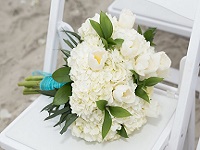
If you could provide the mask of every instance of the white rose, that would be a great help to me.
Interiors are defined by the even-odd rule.
[[[159,116],[160,112],[160,108],[159,103],[155,100],[151,100],[150,103],[146,103],[146,105],[145,112],[146,116],[156,118]]]
[[[127,9],[123,9],[120,15],[119,20],[119,25],[124,28],[129,28],[130,30],[133,26],[135,21],[135,16],[131,11]]]
[[[146,76],[144,75],[149,74],[153,72],[156,72],[159,66],[160,60],[160,59],[159,55],[155,54],[147,53],[144,54],[139,56],[136,60],[135,65],[135,69],[138,74],[142,76]]]
[[[91,52],[90,54],[89,52],[88,60],[88,64],[91,69],[95,71],[97,71],[103,69],[103,68],[108,57],[107,51],[103,50],[98,50]]]
[[[142,53],[146,52],[149,48],[150,46],[149,42],[146,42],[143,36],[142,36],[138,34],[135,34],[137,35],[133,35],[131,38],[125,39],[125,40],[122,45],[121,50],[120,50],[122,55],[127,58],[133,58],[141,54]]]
[[[129,86],[127,85],[119,85],[117,86],[116,86],[114,91],[113,92],[113,96],[115,99],[116,100],[120,102],[129,103],[133,103],[135,98],[134,90],[136,89],[133,89]],[[136,86],[134,87],[136,88]]]

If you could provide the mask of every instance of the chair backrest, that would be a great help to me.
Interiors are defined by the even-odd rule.
[[[46,46],[45,53],[44,64],[43,71],[51,73],[54,71],[55,71],[57,62],[57,55],[59,47],[59,43],[63,49],[69,49],[67,50],[71,49],[65,44],[64,43],[63,39],[65,39],[69,38],[64,36],[66,36],[62,31],[63,29],[71,31],[73,31],[72,27],[68,24],[64,22],[63,21],[63,16],[65,0],[51,0],[50,16],[49,20],[49,24],[48,29]]]
[[[197,79],[199,71],[200,57],[200,3],[199,3],[195,18],[191,36],[187,53],[187,55],[185,63],[180,87],[178,103],[176,113],[172,130],[170,139],[169,146],[172,149],[183,149],[185,138],[187,132],[188,124],[192,108],[194,103],[195,98],[195,88],[197,83]]]
[[[191,20],[194,20],[195,19],[196,9],[197,11],[198,0],[181,0],[181,3],[180,0],[166,0],[168,1],[164,0],[146,0],[149,1],[158,5],[163,6],[163,7],[168,9],[182,16]]]
[[[183,144],[188,125],[190,112],[191,112],[193,102],[190,99],[194,100],[195,86],[198,74],[199,67],[200,53],[199,47],[200,39],[200,7],[199,7],[197,15],[195,19],[188,50],[187,56],[184,67],[183,74],[180,86],[180,90],[179,95],[180,96],[177,108],[174,124],[171,135],[171,139],[169,145],[173,149],[182,149],[181,147]],[[62,41],[63,37],[62,28],[67,29],[72,31],[73,29],[67,24],[62,21],[63,17],[63,13],[65,0],[52,0],[50,18],[48,30],[46,47],[44,65],[44,71],[47,72],[52,73],[56,68],[57,57],[57,53],[59,48],[59,42],[61,47],[65,49],[69,49]]]

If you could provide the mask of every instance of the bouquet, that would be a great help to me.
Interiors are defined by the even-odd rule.
[[[126,138],[141,127],[147,122],[147,117],[158,117],[160,111],[158,101],[151,99],[154,87],[157,83],[161,82],[166,75],[171,63],[167,55],[163,52],[155,52],[153,41],[156,29],[151,27],[143,33],[139,25],[137,30],[133,29],[135,19],[135,15],[129,10],[123,10],[120,15],[119,19],[103,12],[97,14],[92,18],[87,19],[78,30],[79,33],[63,30],[69,38],[63,40],[72,50],[60,50],[64,53],[66,64],[62,67],[58,69],[52,74],[41,72],[37,73],[37,75],[26,78],[24,82],[19,83],[19,86],[25,86],[24,94],[35,94],[40,93],[48,96],[53,97],[53,101],[41,111],[47,111],[49,115],[45,120],[58,117],[58,123],[54,125],[63,127],[60,132],[62,135],[69,128],[74,136],[82,138],[87,141],[95,141],[99,142],[116,140],[122,137]]]

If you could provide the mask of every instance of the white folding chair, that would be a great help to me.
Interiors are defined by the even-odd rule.
[[[112,4],[108,7],[108,12],[112,14],[113,15],[119,16],[120,13],[123,8],[127,8],[131,10],[132,10],[132,12],[136,14],[136,23],[139,24],[151,27],[156,27],[161,30],[169,32],[188,37],[190,37],[193,23],[195,14],[195,12],[198,0],[183,0],[181,3],[185,3],[181,5],[180,2],[179,0],[125,0],[114,0]],[[177,69],[173,68],[171,68],[169,74],[169,75],[166,80],[174,84],[178,85],[180,80],[179,77],[180,77],[180,73]],[[180,14],[180,11],[176,11],[176,7],[178,10],[178,6],[182,7],[186,12]],[[200,94],[200,85],[198,84],[196,88],[196,92],[197,90]],[[186,15],[188,11],[191,11],[190,15]],[[199,83],[200,82],[200,78],[198,78]]]
[[[200,150],[200,139],[199,137],[198,146],[197,144],[197,149],[195,150]]]
[[[122,139],[117,141],[102,143],[89,143],[77,138],[73,137],[70,132],[68,132],[62,135],[59,134],[60,127],[53,128],[53,126],[58,118],[48,121],[43,121],[47,114],[44,112],[40,113],[40,110],[53,100],[45,96],[41,96],[37,99],[20,115],[0,134],[0,146],[7,150],[63,150],[67,149],[74,150],[103,150],[120,150],[123,145],[123,149],[149,150],[151,149],[156,150],[168,148],[172,150],[182,149],[186,133],[194,99],[195,84],[197,79],[199,59],[200,55],[199,45],[200,41],[200,10],[195,21],[187,56],[185,60],[182,64],[183,68],[183,72],[182,81],[178,89],[164,84],[159,84],[155,91],[153,98],[158,99],[162,110],[159,118],[155,119],[149,118],[146,125],[138,131],[131,135],[129,139],[125,140]],[[63,46],[62,40],[63,36],[60,30],[63,28],[71,30],[73,29],[67,24],[62,22],[62,18],[65,0],[52,0],[51,7],[46,49],[44,67],[44,71],[49,72],[54,72],[56,65],[56,60],[58,45],[60,40],[61,46]],[[176,135],[174,132],[178,127]],[[176,109],[176,115],[174,114]],[[173,123],[175,117],[175,123]]]

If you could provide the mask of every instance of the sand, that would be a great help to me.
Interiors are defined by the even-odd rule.
[[[40,1],[34,4],[29,0],[0,0],[0,80],[0,111],[2,115],[0,115],[0,132],[11,122],[37,97],[36,95],[26,96],[22,96],[22,89],[17,86],[18,82],[23,80],[23,78],[31,74],[32,71],[37,70],[42,70],[47,29],[49,14],[50,0]],[[96,12],[105,11],[112,0],[106,0],[102,1],[94,0],[67,0],[65,7],[65,11],[64,20],[73,26],[76,31],[82,22],[88,17],[92,17]],[[169,33],[158,31],[154,41],[157,45],[157,50],[165,50],[173,62],[172,66],[178,68],[180,59],[185,55],[189,39]],[[197,112],[196,118],[196,141],[200,134],[200,116]],[[200,100],[197,100],[196,111],[200,113]]]

